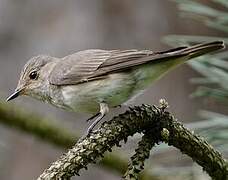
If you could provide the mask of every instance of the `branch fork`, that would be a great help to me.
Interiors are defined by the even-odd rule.
[[[160,106],[154,106],[146,105],[131,107],[129,110],[107,122],[104,122],[99,129],[93,132],[87,137],[80,139],[67,153],[63,155],[47,169],[41,174],[38,180],[63,179],[69,179],[73,176],[78,175],[81,169],[87,169],[88,164],[95,163],[103,157],[106,151],[112,151],[112,147],[116,145],[119,146],[121,140],[127,141],[128,137],[133,135],[138,132],[144,134],[141,141],[140,141],[136,150],[129,163],[128,168],[123,178],[133,180],[139,178],[139,174],[144,168],[144,162],[149,157],[151,149],[159,142],[164,142],[179,149],[183,153],[188,155],[202,167],[213,179],[220,180],[228,179],[228,164],[221,154],[217,151],[203,139],[193,133],[176,120],[166,109],[168,107],[168,103],[164,100],[160,100]]]

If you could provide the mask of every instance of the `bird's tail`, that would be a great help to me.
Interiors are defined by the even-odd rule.
[[[136,93],[140,90],[144,89],[154,81],[159,79],[160,78],[165,74],[174,68],[178,66],[195,57],[201,56],[201,55],[216,51],[217,50],[225,48],[224,42],[220,41],[213,41],[215,42],[204,43],[187,47],[180,47],[173,49],[171,49],[167,51],[157,52],[150,56],[141,59],[139,60],[143,61],[143,66],[139,66],[134,72],[134,74],[136,78],[135,93]],[[149,65],[144,66],[145,62],[149,63],[147,64]]]
[[[213,42],[198,44],[193,46],[187,47],[181,47],[174,49],[168,50],[170,51],[161,52],[161,54],[166,53],[170,54],[183,56],[188,55],[189,59],[200,56],[204,54],[205,54],[219,50],[225,48],[224,42],[222,41],[213,41]]]

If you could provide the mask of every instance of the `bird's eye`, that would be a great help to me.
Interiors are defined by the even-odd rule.
[[[38,78],[38,74],[37,71],[34,71],[30,73],[29,76],[30,79],[34,80]]]

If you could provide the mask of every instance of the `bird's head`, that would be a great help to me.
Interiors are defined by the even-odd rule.
[[[10,95],[7,99],[7,101],[9,101],[21,95],[26,95],[41,99],[45,91],[45,85],[46,87],[49,71],[48,64],[50,64],[55,58],[48,56],[44,55],[40,55],[30,59],[25,65],[21,73],[18,83],[17,87],[14,92],[14,93]]]

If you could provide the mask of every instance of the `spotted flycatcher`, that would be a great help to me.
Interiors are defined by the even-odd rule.
[[[92,130],[97,123],[108,113],[110,107],[115,107],[123,103],[147,87],[153,82],[158,79],[168,71],[192,58],[224,48],[224,43],[219,40],[214,42],[200,44],[189,47],[180,47],[166,51],[160,52],[154,52],[150,50],[104,50],[96,49],[81,51],[63,58],[57,58],[45,55],[41,55],[31,58],[25,65],[21,73],[17,88],[13,94],[7,98],[8,101],[13,99],[20,95],[27,95],[52,104],[58,107],[78,112],[84,112],[94,114],[89,120],[95,119],[88,129],[88,134]]]

